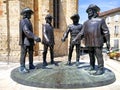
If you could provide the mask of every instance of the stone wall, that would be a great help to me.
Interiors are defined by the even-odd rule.
[[[8,31],[9,37],[9,44],[10,56],[9,60],[10,58],[10,61],[14,61],[14,60],[19,58],[20,53],[19,50],[20,52],[19,41],[19,27],[20,13],[20,2],[17,0],[9,0],[8,5],[9,3],[8,7],[9,17],[9,33]]]
[[[0,23],[1,21],[0,26],[0,32],[1,30],[0,35],[0,60],[5,61],[18,61],[19,59],[20,53],[19,38],[19,27],[20,15],[20,11],[25,7],[29,7],[33,9],[33,0],[0,0]],[[33,23],[33,19],[32,17],[32,21]]]
[[[60,5],[60,28],[55,30],[55,39],[56,43],[55,48],[55,54],[56,56],[60,56],[67,55],[68,54],[69,40],[69,36],[64,43],[61,42],[61,38],[62,38],[64,33],[67,29],[67,26],[72,23],[71,19],[70,18],[72,15],[78,12],[78,7],[77,9],[78,5],[78,0],[61,0]]]
[[[37,9],[38,13],[38,17],[37,15],[38,20],[37,18],[37,23],[34,24],[38,26],[38,30],[37,28],[38,31],[35,33],[38,33],[39,37],[43,38],[42,37],[42,24],[45,24],[45,16],[51,12],[49,12],[50,10],[50,6],[49,8],[50,1],[53,1],[51,0],[40,0],[36,1],[38,2],[38,8],[37,6],[38,10]],[[37,48],[39,47],[39,51],[37,50],[39,55],[41,56],[43,51],[43,46],[40,42]]]
[[[38,36],[42,38],[42,24],[46,23],[45,22],[45,17],[48,13],[49,14],[53,15],[53,0],[0,0],[0,37],[0,60],[5,61],[19,61],[20,55],[19,37],[19,22],[21,18],[20,13],[22,9],[26,7],[30,7],[34,12],[34,13],[31,20],[33,25],[34,31],[34,33]],[[54,29],[55,39],[55,47],[54,52],[55,50],[55,56],[60,56],[67,55],[68,53],[68,40],[67,38],[66,42],[62,43],[61,40],[62,37],[64,32],[66,31],[67,25],[69,25],[71,23],[70,16],[77,12],[77,1],[79,0],[60,0],[60,28],[56,29]],[[40,43],[36,43],[35,48],[34,46],[35,54],[36,55],[42,55],[43,49],[43,45]]]
[[[60,27],[58,29],[54,29],[55,41],[55,45],[54,50],[55,56],[60,56],[67,55],[68,53],[68,40],[67,38],[66,42],[62,43],[61,40],[62,37],[64,32],[66,31],[67,27],[67,25],[71,23],[71,20],[67,18],[70,18],[71,15],[73,15],[73,13],[77,13],[77,1],[79,0],[60,0]],[[53,15],[53,4],[52,0],[38,0],[38,11],[39,15],[38,13],[39,17],[38,15],[39,20],[38,18],[39,22],[39,31],[40,29],[39,33],[39,36],[42,37],[42,24],[46,23],[45,22],[45,17],[48,13],[49,14]],[[40,43],[39,46],[39,48],[41,51],[42,54],[43,47]],[[71,11],[72,10],[74,11]]]
[[[55,30],[55,34],[54,32],[55,36],[55,55],[58,56],[67,55],[68,53],[68,40],[65,40],[67,41],[63,43],[62,41],[61,43],[61,38],[62,38],[65,31],[66,31],[67,25],[67,20],[66,22],[67,18],[66,20],[67,13],[66,15],[67,11],[67,8],[66,10],[67,6],[65,5],[67,5],[67,1],[65,0],[61,0],[60,5],[60,28],[56,29]]]
[[[8,45],[7,38],[8,40],[7,34],[8,30],[7,32],[7,15],[6,4],[6,0],[0,0],[0,60],[7,60],[7,58],[8,52],[7,54]]]

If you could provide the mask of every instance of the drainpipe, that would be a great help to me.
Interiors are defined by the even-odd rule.
[[[10,29],[9,22],[10,24],[9,19],[9,0],[6,0],[6,9],[7,21],[7,46],[8,56],[7,54],[8,57],[7,64],[9,64],[9,60],[10,52]]]

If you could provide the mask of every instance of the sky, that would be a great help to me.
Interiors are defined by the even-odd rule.
[[[84,23],[84,20],[85,22],[88,18],[86,11],[86,10],[90,4],[95,4],[100,7],[101,11],[99,12],[102,12],[113,9],[114,8],[120,7],[120,0],[79,0],[79,4],[78,2],[79,5],[78,12],[80,16],[80,23]]]

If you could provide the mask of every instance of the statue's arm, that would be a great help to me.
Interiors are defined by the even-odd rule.
[[[43,27],[43,33],[44,37],[48,43],[49,41],[50,43],[49,37],[48,39],[47,32],[45,24]]]
[[[68,36],[68,35],[70,31],[70,27],[68,27],[66,32],[63,34],[62,41],[65,41]]]
[[[110,35],[109,30],[106,24],[104,18],[102,21],[102,32],[104,36],[104,37],[106,40],[107,47],[109,50],[110,46]]]
[[[24,34],[28,37],[26,38],[30,38],[34,39],[35,35],[31,32],[26,24],[24,24],[23,29]]]
[[[23,31],[27,38],[30,38],[38,42],[42,41],[41,40],[41,39],[33,34],[34,33],[30,31],[27,24],[25,22],[23,25]]]

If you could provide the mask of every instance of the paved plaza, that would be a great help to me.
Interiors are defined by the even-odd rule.
[[[45,90],[56,90],[58,89],[48,88],[41,88],[28,86],[20,84],[12,80],[10,76],[11,75],[11,71],[16,68],[19,67],[19,62],[17,63],[10,62],[9,64],[6,62],[0,62],[0,90],[42,90],[40,89]],[[113,83],[108,85],[98,87],[84,88],[79,88],[75,90],[120,90],[120,61],[118,61],[110,59],[109,58],[106,54],[103,54],[104,58],[105,66],[105,68],[107,68],[111,70],[113,71],[111,72],[114,72],[116,79],[117,80]],[[82,55],[80,58],[80,62],[90,63],[89,62],[89,58],[88,54],[84,54],[86,55]],[[62,56],[64,57],[59,57],[55,58],[55,61],[59,60],[62,61],[67,62],[67,56]],[[38,57],[34,57],[35,63],[39,63],[42,62],[42,56],[36,56]],[[75,56],[77,55],[73,54],[72,61],[73,62],[75,62]],[[49,57],[47,58],[48,60],[49,63]],[[65,89],[61,89],[59,90],[63,90]]]

